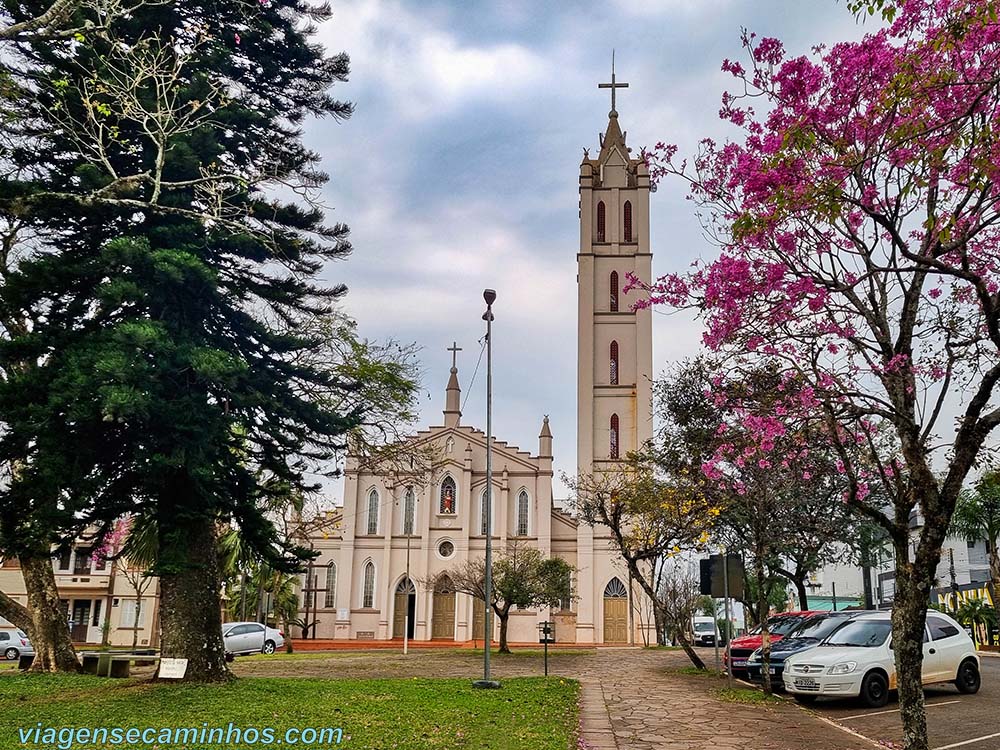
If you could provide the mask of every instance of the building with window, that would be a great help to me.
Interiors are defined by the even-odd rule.
[[[103,642],[103,628],[109,627],[109,645],[132,647],[134,632],[138,631],[137,646],[157,646],[157,629],[158,579],[143,576],[141,571],[128,568],[124,562],[113,562],[92,554],[92,547],[81,543],[55,554],[53,564],[57,589],[67,617],[73,643],[99,645]],[[15,557],[0,561],[0,589],[27,607],[27,597],[19,563]],[[0,618],[0,626],[7,622]]]
[[[310,546],[318,552],[302,608],[313,615],[316,637],[350,640],[387,640],[407,636],[417,640],[469,641],[483,638],[483,606],[455,589],[442,573],[468,559],[484,556],[488,520],[491,524],[494,550],[500,553],[516,541],[539,549],[546,556],[560,556],[576,568],[572,598],[551,609],[513,611],[508,635],[512,642],[537,642],[539,621],[555,620],[557,641],[596,644],[654,643],[651,608],[613,548],[608,530],[582,523],[553,500],[552,434],[547,416],[542,422],[535,454],[499,440],[494,440],[492,520],[486,517],[486,437],[482,430],[463,424],[455,345],[442,422],[412,437],[413,448],[434,446],[434,465],[419,477],[386,476],[363,468],[351,457],[346,464],[343,507],[332,512],[329,524],[309,537]],[[652,276],[649,237],[649,173],[644,161],[632,157],[613,105],[596,159],[586,153],[579,172],[580,234],[578,261],[578,403],[577,465],[581,474],[615,468],[618,461],[652,436],[651,410],[652,342],[651,311],[633,309],[626,287],[631,276],[648,282]]]

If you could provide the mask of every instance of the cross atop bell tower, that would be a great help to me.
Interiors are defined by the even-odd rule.
[[[446,403],[444,413],[445,427],[454,427],[460,425],[461,413],[461,408],[460,401],[461,393],[457,375],[458,371],[457,366],[457,353],[463,349],[457,346],[457,342],[454,342],[452,346],[446,350],[452,353],[453,361],[450,371],[450,375],[446,390]]]
[[[630,83],[617,83],[615,72],[615,53],[613,49],[612,58],[612,70],[610,83],[599,83],[597,88],[602,89],[611,88],[611,109],[609,113],[609,117],[617,117],[616,102],[616,90],[620,88],[628,88]]]

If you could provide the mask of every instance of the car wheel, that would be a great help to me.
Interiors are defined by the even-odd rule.
[[[885,677],[879,672],[872,672],[865,676],[861,686],[860,696],[865,705],[872,708],[879,708],[883,707],[888,703],[889,695],[888,683]]]
[[[974,694],[979,691],[981,684],[981,676],[977,664],[973,659],[968,659],[960,665],[955,683],[960,693],[968,694]]]
[[[15,648],[12,647],[7,649],[4,653],[4,655],[7,660],[17,660],[19,657],[19,651]]]
[[[817,700],[818,696],[814,695],[804,694],[794,694],[793,697],[795,701],[799,703],[804,705],[808,705],[812,704]]]
[[[274,641],[268,640],[264,643],[263,650],[262,648],[263,653],[269,655],[274,653],[276,649],[276,645]]]

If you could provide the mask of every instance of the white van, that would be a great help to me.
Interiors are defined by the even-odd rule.
[[[719,636],[717,624],[714,618],[705,616],[696,616],[692,618],[692,628],[694,645],[703,646],[714,646]]]

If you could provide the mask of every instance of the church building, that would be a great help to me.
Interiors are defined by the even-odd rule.
[[[483,638],[483,603],[453,589],[442,572],[485,554],[486,435],[462,420],[456,344],[446,389],[442,423],[419,432],[407,441],[414,448],[433,446],[433,464],[418,476],[390,476],[362,468],[356,458],[348,457],[342,506],[309,530],[309,542],[319,554],[303,594],[303,608],[316,623],[316,638],[351,640],[387,640],[408,637],[417,641],[438,640],[464,642]],[[626,87],[611,76],[612,110],[595,159],[586,150],[579,174],[580,244],[578,255],[578,393],[577,466],[581,474],[608,468],[651,437],[652,332],[650,310],[634,310],[622,290],[628,273],[648,282],[652,276],[649,225],[649,172],[644,162],[631,155],[615,109],[615,89]],[[655,643],[651,607],[613,547],[607,528],[589,526],[553,499],[553,433],[547,417],[543,418],[534,453],[493,438],[493,550],[498,555],[515,542],[536,547],[545,556],[559,556],[574,567],[573,596],[556,607],[511,612],[509,641],[537,643],[539,622],[554,620],[557,643],[602,644]],[[436,579],[433,587],[420,583]]]

